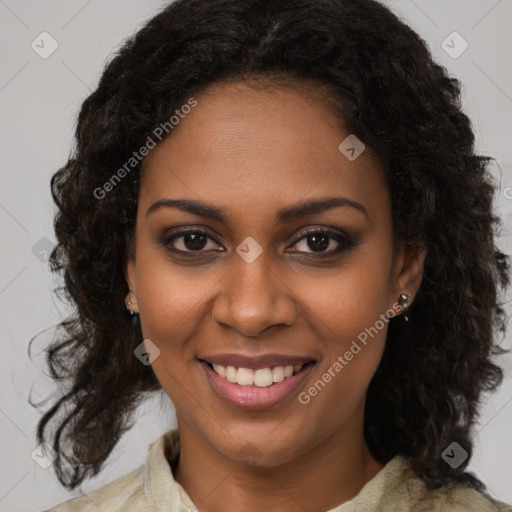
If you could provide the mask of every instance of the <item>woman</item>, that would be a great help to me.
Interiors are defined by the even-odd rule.
[[[147,463],[94,492],[52,508],[52,512],[99,510],[297,511],[332,512],[392,510],[498,511],[512,508],[491,498],[482,482],[465,470],[472,455],[471,429],[477,419],[480,394],[498,388],[503,372],[490,358],[504,352],[494,340],[506,327],[498,291],[509,283],[509,259],[495,247],[496,218],[492,212],[493,185],[486,158],[476,155],[470,122],[460,108],[460,84],[432,60],[424,42],[385,7],[372,0],[178,0],[149,21],[106,66],[98,87],[84,102],[78,119],[75,153],[52,179],[52,193],[59,210],[54,224],[59,244],[52,254],[52,269],[64,271],[65,287],[77,314],[63,323],[63,336],[47,352],[53,377],[71,385],[38,424],[39,441],[48,440],[59,455],[54,465],[61,483],[71,489],[98,472],[124,432],[144,392],[163,389],[175,406],[178,426],[150,445]]]

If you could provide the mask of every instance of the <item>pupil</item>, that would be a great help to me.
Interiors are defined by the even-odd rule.
[[[206,240],[206,236],[202,234],[186,234],[184,238],[184,243],[187,248],[191,250],[198,250],[204,248]]]
[[[308,235],[308,244],[311,249],[316,252],[320,252],[324,250],[328,247],[329,243],[329,236],[322,234],[317,234],[313,235]],[[199,250],[204,248],[206,240],[206,236],[202,234],[186,234],[184,237],[184,242],[187,248],[191,250]]]
[[[314,251],[320,252],[328,247],[329,241],[329,236],[322,234],[316,234],[308,236],[308,244],[310,248]]]

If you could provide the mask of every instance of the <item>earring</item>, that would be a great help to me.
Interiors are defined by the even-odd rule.
[[[128,294],[127,299],[125,303],[127,308],[130,312],[130,315],[133,316],[134,314],[138,314],[138,311],[134,311],[130,306],[135,306],[137,301],[133,302],[131,300],[130,294]],[[129,287],[131,293],[132,290],[130,286],[130,288]]]
[[[410,305],[408,301],[409,295],[411,294],[406,294],[402,293],[399,298],[399,306],[402,313],[404,317],[404,320],[407,321],[409,320],[407,313],[407,311]]]

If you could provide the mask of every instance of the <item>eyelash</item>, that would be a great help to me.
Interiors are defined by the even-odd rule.
[[[314,229],[299,231],[298,237],[292,245],[296,245],[309,236],[316,235],[327,235],[329,239],[333,239],[340,244],[338,248],[325,252],[313,253],[315,252],[293,251],[299,254],[306,254],[309,256],[313,255],[314,258],[331,257],[345,251],[352,249],[355,245],[352,241],[349,236],[327,228],[312,228]],[[176,254],[185,255],[185,257],[196,258],[212,252],[202,250],[194,251],[185,251],[169,247],[169,244],[176,239],[191,234],[203,235],[212,240],[218,245],[221,245],[207,232],[198,228],[190,228],[175,232],[161,240],[160,244],[164,246],[167,251]],[[215,250],[213,252],[224,252]]]

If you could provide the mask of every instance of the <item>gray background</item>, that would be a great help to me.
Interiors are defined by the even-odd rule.
[[[0,0],[0,106],[2,158],[0,177],[0,219],[2,246],[0,253],[0,330],[3,355],[0,359],[0,420],[2,451],[0,482],[0,511],[40,511],[72,496],[77,496],[126,473],[144,462],[148,444],[175,424],[173,408],[165,394],[153,395],[140,409],[136,425],[121,441],[101,475],[71,493],[60,486],[51,468],[43,469],[30,456],[36,448],[35,425],[41,413],[29,405],[27,399],[31,391],[33,400],[43,399],[54,388],[49,378],[44,375],[42,350],[51,338],[51,331],[34,341],[31,361],[26,351],[31,337],[59,322],[70,311],[51,292],[59,282],[49,272],[45,258],[54,238],[52,225],[54,209],[49,190],[50,177],[66,160],[71,147],[75,120],[80,104],[96,85],[105,60],[123,41],[167,2],[160,0],[88,0]],[[499,213],[503,215],[504,228],[498,243],[509,254],[512,243],[512,147],[510,143],[512,119],[512,75],[510,67],[512,0],[395,0],[387,3],[427,41],[436,58],[464,83],[464,108],[473,121],[480,153],[495,157],[499,163],[493,171],[501,186],[496,202]],[[512,421],[512,356],[507,356],[500,361],[507,374],[499,392],[485,399],[476,435],[476,448],[470,467],[499,499],[512,503],[512,442],[509,434]],[[455,30],[469,43],[468,49],[456,58],[447,54],[440,44]],[[58,49],[45,60],[30,46],[45,30],[58,42]],[[462,41],[452,37],[446,40],[452,54],[460,53]],[[511,348],[510,333],[503,345]],[[50,40],[45,39],[45,49],[50,48]]]

